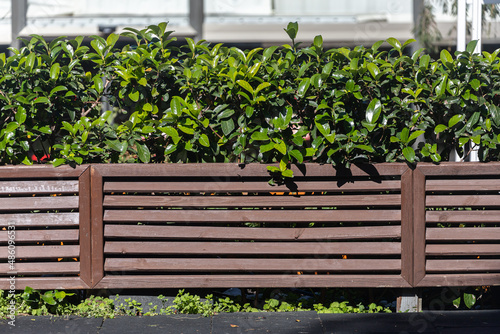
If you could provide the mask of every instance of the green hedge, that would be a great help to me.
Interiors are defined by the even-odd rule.
[[[436,161],[445,160],[454,148],[464,155],[469,153],[469,141],[480,146],[479,156],[482,161],[499,160],[500,115],[498,91],[500,83],[498,50],[493,53],[471,54],[476,42],[469,43],[466,52],[457,52],[454,57],[445,49],[435,61],[422,50],[406,55],[409,40],[403,44],[393,38],[378,42],[371,47],[324,49],[321,36],[315,37],[311,46],[301,48],[295,41],[298,25],[291,22],[285,30],[292,40],[292,44],[243,51],[238,48],[187,39],[184,47],[174,48],[166,22],[140,31],[129,28],[123,35],[136,41],[120,50],[114,47],[120,36],[112,34],[106,39],[93,35],[89,46],[82,45],[83,36],[71,40],[61,37],[49,42],[34,34],[21,50],[13,50],[14,56],[0,55],[0,164],[34,163],[72,164],[103,162],[280,162],[275,171],[290,177],[290,163],[309,161],[344,166],[357,162]],[[102,102],[109,104],[108,112],[102,113]],[[390,51],[380,51],[385,42]],[[415,146],[418,137],[426,139]]]

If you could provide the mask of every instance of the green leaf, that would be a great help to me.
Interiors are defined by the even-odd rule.
[[[380,72],[380,71],[377,65],[373,63],[368,63],[367,67],[370,73],[374,79],[377,79],[377,77]]]
[[[368,123],[374,124],[378,119],[382,110],[382,105],[380,101],[376,98],[374,98],[370,103],[366,111],[365,117]]]
[[[448,63],[453,63],[453,58],[449,52],[445,49],[443,49],[440,54],[440,58],[442,63],[446,65]]]
[[[437,134],[444,131],[448,128],[446,125],[442,124],[439,124],[435,127],[434,132],[436,134]]]
[[[208,147],[210,146],[210,142],[208,136],[206,134],[202,134],[198,140],[199,142],[202,146]]]
[[[178,96],[174,96],[171,101],[170,103],[171,111],[172,111],[174,115],[179,116],[182,114],[182,102],[183,102],[182,98]]]
[[[475,305],[476,301],[476,297],[474,294],[468,293],[464,293],[463,297],[464,303],[466,306],[466,307],[470,309]]]
[[[310,79],[308,78],[303,78],[299,84],[297,91],[297,95],[302,98],[303,97],[304,97],[310,85]]]
[[[140,160],[144,163],[148,163],[150,160],[150,151],[148,147],[144,144],[136,144],[138,156]]]
[[[67,91],[67,88],[64,86],[58,86],[54,88],[50,91],[49,96],[51,96],[58,92],[63,91]]]
[[[388,38],[386,41],[394,48],[399,51],[400,49],[401,51],[401,44],[397,39],[393,38]]]
[[[290,39],[295,40],[296,37],[298,32],[298,23],[296,22],[289,22],[286,29],[284,29],[285,31],[288,35]]]
[[[134,91],[130,93],[129,92],[128,96],[133,102],[137,102],[139,99],[140,94],[139,91]],[[102,81],[101,82],[102,84]]]
[[[450,128],[457,124],[458,122],[462,121],[465,117],[466,116],[462,114],[458,114],[456,115],[455,115],[450,119],[448,123],[448,127],[450,127]]]
[[[17,107],[17,113],[16,111],[15,118],[16,120],[19,124],[23,124],[25,121],[27,117],[26,109],[24,107],[20,106]]]
[[[318,35],[314,37],[314,43],[313,41],[314,46],[318,48],[322,48],[323,46],[323,39],[321,35]]]
[[[234,121],[231,119],[227,119],[229,120],[223,120],[221,123],[221,127],[223,132],[225,136],[228,136],[234,130],[235,126]]]
[[[60,67],[59,63],[54,63],[51,67],[49,74],[51,79],[56,80],[59,76],[60,71]]]
[[[436,86],[435,91],[437,96],[441,96],[445,93],[448,80],[448,75],[444,75],[441,80]]]
[[[37,104],[40,103],[44,103],[49,104],[50,102],[48,98],[46,97],[37,97],[34,101],[33,103]]]
[[[467,52],[471,54],[474,52],[478,42],[478,40],[473,40],[471,41],[467,44],[466,51]]]
[[[374,148],[372,146],[364,145],[357,145],[354,147],[368,152],[374,152]]]
[[[415,151],[410,147],[404,147],[402,151],[403,155],[408,162],[413,163],[415,159]]]
[[[52,162],[53,167],[57,167],[66,163],[66,159],[60,158],[56,159]]]
[[[112,149],[118,152],[123,153],[125,152],[128,146],[126,141],[122,142],[118,141],[120,140],[116,140],[110,141],[112,140],[107,140],[106,143],[106,145],[110,147]]]
[[[254,91],[252,87],[247,81],[243,80],[237,80],[237,83],[242,87],[253,95],[254,95]]]
[[[300,151],[295,149],[295,150],[290,151],[289,154],[297,160],[297,162],[302,163],[304,159],[303,155]]]
[[[269,140],[269,138],[267,134],[267,131],[263,132],[253,132],[251,136],[251,138],[252,140],[261,141]]]
[[[408,142],[412,142],[413,140],[417,138],[421,135],[425,133],[425,131],[421,130],[417,130],[419,131],[414,131],[410,136],[409,135]]]
[[[286,144],[281,140],[280,139],[279,143],[274,144],[274,148],[282,154],[285,155],[286,153]]]

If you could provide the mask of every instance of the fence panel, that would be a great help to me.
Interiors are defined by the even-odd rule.
[[[74,168],[66,167],[54,168],[50,166],[31,167],[0,167],[0,289],[10,289],[14,276],[16,290],[28,286],[39,289],[54,289],[89,288],[91,283],[90,278],[91,271],[90,246],[90,169],[87,165]]]
[[[294,169],[295,177],[282,185],[270,186],[268,173],[265,165],[211,164],[168,164],[162,165],[95,165],[93,173],[93,200],[99,198],[93,205],[93,238],[99,238],[98,231],[103,231],[103,240],[95,242],[94,257],[100,264],[94,267],[96,288],[223,287],[241,286],[260,287],[409,287],[413,272],[410,263],[402,263],[402,258],[412,259],[411,235],[406,236],[408,245],[402,246],[402,228],[411,231],[411,182],[411,171],[403,164],[382,164],[375,166],[353,167],[350,172],[338,172],[330,166],[306,165]],[[102,187],[102,195],[98,195],[96,187]],[[402,207],[409,211],[402,214]],[[102,253],[102,260],[95,258]]]
[[[500,163],[470,163],[460,164],[446,163],[439,166],[435,166],[427,164],[419,164],[416,172],[423,175],[422,179],[425,186],[425,199],[420,207],[420,219],[414,223],[425,227],[425,249],[420,256],[425,258],[425,262],[421,261],[424,274],[414,280],[418,286],[459,286],[496,285],[500,283]]]

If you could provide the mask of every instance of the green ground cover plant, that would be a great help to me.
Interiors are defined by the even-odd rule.
[[[12,48],[13,56],[0,54],[0,164],[17,164],[50,163],[54,165],[99,162],[251,162],[278,163],[269,170],[283,177],[293,176],[289,164],[308,162],[326,163],[346,167],[353,163],[444,161],[455,148],[462,156],[468,155],[471,144],[480,146],[479,155],[482,161],[497,160],[500,153],[499,66],[498,50],[492,53],[472,54],[476,41],[469,43],[466,51],[452,55],[444,49],[435,61],[421,49],[411,54],[406,51],[412,40],[403,43],[391,37],[368,47],[325,49],[321,36],[316,36],[309,47],[295,43],[299,25],[290,22],[285,31],[291,39],[291,44],[246,50],[186,38],[185,46],[175,47],[165,22],[140,30],[129,28],[122,35],[92,36],[90,44],[84,45],[82,36],[71,40],[61,36],[49,42],[34,34],[19,51]],[[114,47],[121,36],[133,42],[121,49]]]

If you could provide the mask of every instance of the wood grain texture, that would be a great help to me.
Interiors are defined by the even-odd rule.
[[[493,259],[489,259],[485,260],[481,259],[466,260],[462,259],[448,259],[446,260],[427,260],[426,267],[427,272],[431,273],[434,272],[446,272],[455,273],[459,272],[463,273],[472,272],[500,272],[500,260]]]
[[[78,192],[78,180],[47,180],[39,181],[35,180],[29,181],[23,181],[17,180],[15,181],[0,181],[0,195],[10,195],[14,194],[18,195],[35,194],[69,194]]]
[[[80,277],[89,287],[92,283],[92,258],[91,211],[91,170],[89,166],[80,176],[78,181],[79,193],[79,223],[80,245]]]
[[[115,192],[163,193],[164,192],[176,193],[183,192],[223,193],[230,192],[235,193],[248,192],[252,193],[297,192],[364,192],[399,191],[401,186],[399,180],[384,180],[379,182],[371,181],[338,182],[318,181],[303,181],[297,180],[289,184],[270,186],[266,180],[252,182],[250,181],[240,181],[228,182],[204,180],[196,182],[196,180],[167,182],[155,181],[148,181],[139,179],[134,182],[123,181],[119,182],[104,182],[104,192],[108,193]]]
[[[102,177],[98,170],[92,166],[90,170],[91,176],[91,233],[91,262],[92,266],[91,285],[94,286],[101,280],[104,275],[104,254],[103,250],[104,246],[103,229],[103,209],[102,205],[103,201],[103,182]]]
[[[465,256],[470,255],[500,255],[500,248],[498,244],[430,244],[426,246],[426,255],[442,256],[461,255]]]
[[[426,221],[429,223],[468,223],[483,224],[500,223],[500,210],[491,210],[487,211],[477,210],[467,211],[464,210],[460,211],[426,211]]]
[[[497,175],[500,168],[500,162],[491,162],[487,163],[479,162],[463,162],[459,163],[453,162],[442,162],[438,165],[431,163],[418,163],[417,167],[424,175],[429,176],[463,176],[470,177],[471,175],[476,176],[484,176],[489,175],[493,176]]]
[[[129,177],[136,177],[139,175],[151,177],[163,177],[167,176],[184,177],[203,177],[207,176],[216,177],[259,177],[266,178],[270,176],[266,166],[274,165],[260,164],[214,163],[207,164],[203,163],[175,164],[170,163],[168,164],[96,164],[92,165],[99,173],[105,177],[114,177],[118,176]],[[296,177],[331,177],[370,176],[377,177],[389,175],[400,175],[409,168],[405,163],[393,163],[367,164],[352,165],[349,171],[343,170],[338,170],[329,165],[312,164],[294,165],[290,166]]]
[[[426,200],[426,206],[429,207],[500,207],[500,198],[497,193],[497,195],[427,195]]]
[[[426,185],[426,190],[434,192],[446,192],[457,191],[461,192],[480,191],[500,191],[500,179],[489,178],[485,179],[462,179],[456,178],[454,179],[431,179],[427,180]]]
[[[16,277],[16,290],[21,291],[28,287],[35,289],[44,290],[49,290],[56,289],[60,290],[77,289],[89,289],[90,287],[78,277]],[[4,278],[0,277],[0,289],[9,290],[10,288],[10,283],[8,278]]]
[[[16,262],[15,266],[15,270],[18,275],[39,275],[56,274],[77,275],[80,271],[80,262],[70,261],[72,262]],[[0,274],[4,274],[10,271],[8,263],[0,263]]]
[[[462,273],[458,274],[429,274],[425,277],[419,282],[418,287],[437,287],[464,286],[475,286],[500,285],[500,274],[490,274],[486,273],[476,274],[469,274]]]
[[[337,207],[355,207],[380,206],[384,207],[401,205],[401,195],[397,194],[377,195],[339,195],[299,196],[292,196],[288,195],[282,196],[174,196],[149,196],[105,195],[104,200],[103,207],[112,208],[135,207],[181,207],[194,208],[209,207],[230,208],[243,207],[247,208],[258,207]]]
[[[410,287],[408,283],[399,275],[310,275],[306,274],[302,275],[290,275],[281,274],[277,275],[169,275],[153,275],[107,276],[95,287],[101,289],[110,289],[133,288],[140,286],[146,288],[163,288],[167,286],[174,288],[199,288],[232,287],[270,288],[291,287],[299,288],[304,287],[318,288],[323,287],[358,288],[367,287],[377,287],[381,288],[388,287]]]
[[[58,246],[52,245],[47,246],[16,246],[15,250],[15,254],[16,258],[28,259],[45,258],[78,258],[80,255],[80,246],[76,245]],[[9,254],[7,246],[0,246],[0,259],[7,259]]]
[[[107,258],[105,261],[105,271],[128,271],[132,272],[143,271],[168,271],[177,272],[186,271],[193,272],[197,271],[220,272],[243,271],[247,272],[256,271],[262,272],[271,271],[329,271],[342,272],[399,271],[401,267],[401,261],[397,259],[378,259],[376,262],[371,259],[355,259],[351,260],[337,259],[280,259],[224,258],[170,258],[166,259],[156,258],[145,258]]]
[[[16,244],[19,242],[52,242],[79,241],[79,230],[18,230],[15,234],[15,238]],[[6,243],[9,239],[7,231],[0,231],[0,243]]]
[[[287,241],[291,240],[304,241],[331,240],[344,240],[385,239],[397,239],[401,237],[401,227],[396,225],[392,226],[367,226],[345,227],[319,228],[263,228],[229,227],[191,226],[159,226],[137,225],[120,225],[106,224],[104,231],[104,236],[108,238],[143,239],[170,239],[174,240],[193,239],[242,240],[280,240]]]
[[[290,254],[299,255],[331,255],[335,254],[340,255],[399,255],[401,252],[401,244],[397,242],[326,242],[285,242],[281,243],[269,242],[112,242],[108,241],[105,245],[104,252],[107,254],[143,254],[172,255],[195,254],[237,254],[262,255],[286,255]]]
[[[77,196],[57,196],[53,197],[0,197],[0,211],[14,211],[37,210],[63,210],[78,209],[78,200],[79,200]]]
[[[222,222],[227,223],[263,222],[274,223],[303,222],[361,222],[365,221],[376,222],[400,221],[401,217],[399,210],[285,210],[287,211],[279,210],[105,210],[103,218],[105,222],[202,222],[211,223]]]
[[[426,234],[426,223],[425,200],[426,195],[425,191],[426,177],[418,167],[413,172],[413,252],[414,256],[413,265],[413,280],[412,285],[417,285],[420,280],[422,280],[426,273],[425,260],[426,262],[425,253],[425,248],[426,242],[425,238]]]
[[[88,166],[84,165],[73,167],[67,165],[63,166],[54,167],[50,165],[34,165],[32,166],[16,165],[14,166],[0,166],[0,179],[30,179],[51,178],[55,179],[70,178],[78,178],[80,175]]]
[[[426,235],[426,239],[430,241],[475,241],[500,240],[500,228],[496,227],[478,227],[476,228],[427,228]]]
[[[413,200],[413,172],[410,169],[403,174],[401,180],[402,184],[401,197],[402,195],[401,216],[401,236],[402,234],[401,243],[401,262],[402,269],[401,274],[404,279],[408,281],[409,284],[413,284],[414,276],[413,267],[414,269],[414,224],[413,219],[414,215],[413,208],[414,205]]]
[[[79,215],[77,212],[65,213],[45,213],[26,213],[4,214],[0,214],[0,227],[4,227],[10,225],[8,224],[13,224],[17,227],[25,227],[32,226],[30,227],[53,226],[79,226]]]

